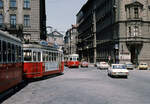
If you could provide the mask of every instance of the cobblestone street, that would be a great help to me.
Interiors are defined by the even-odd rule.
[[[90,67],[88,68],[81,68],[77,69],[77,68],[70,69],[66,68],[64,74],[65,75],[61,75],[54,77],[42,80],[36,81],[30,83],[24,88],[9,98],[5,100],[2,104],[149,104],[150,100],[149,98],[150,94],[150,87],[149,89],[150,83],[150,71],[148,70],[141,71],[139,70],[134,70],[130,71],[130,75],[128,79],[120,78],[112,78],[107,76],[107,71],[105,70],[99,70],[94,67]]]

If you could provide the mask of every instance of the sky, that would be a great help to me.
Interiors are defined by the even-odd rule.
[[[62,33],[67,31],[67,29],[71,28],[71,24],[75,24],[76,22],[76,15],[84,4],[88,1],[86,0],[46,0],[46,6],[47,22],[47,26],[52,26],[54,30],[55,29],[59,31],[62,31]]]

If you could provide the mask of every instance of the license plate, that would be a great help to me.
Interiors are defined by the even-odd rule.
[[[116,73],[119,75],[125,75],[125,73],[121,72]]]

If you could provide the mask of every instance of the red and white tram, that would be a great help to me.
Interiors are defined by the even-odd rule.
[[[39,44],[25,44],[23,45],[24,55],[24,69],[23,67],[24,77],[27,78],[37,78],[47,75],[58,73],[62,73],[64,69],[63,55],[62,51],[60,51],[53,47],[43,45]]]
[[[80,64],[79,59],[79,55],[77,54],[70,54],[72,55],[68,55],[67,58],[66,66],[70,67],[68,68],[73,67],[79,67]]]
[[[1,93],[6,90],[16,85],[22,81],[22,67],[23,57],[22,52],[23,54],[22,49],[22,45],[21,40],[20,40],[17,38],[12,36],[5,32],[1,31],[0,32],[0,93]]]

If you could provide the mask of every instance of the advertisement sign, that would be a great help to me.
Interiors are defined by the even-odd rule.
[[[122,60],[130,60],[131,58],[131,54],[128,52],[120,52],[119,55],[119,59]]]

